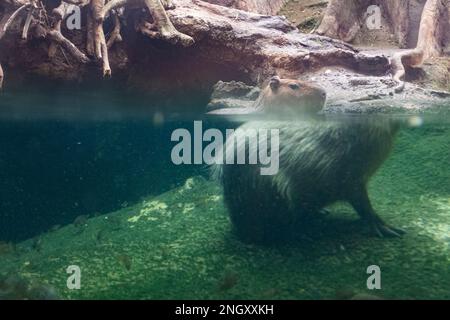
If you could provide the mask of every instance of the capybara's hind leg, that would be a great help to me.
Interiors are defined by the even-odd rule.
[[[349,201],[361,218],[368,222],[370,226],[376,235],[382,238],[385,237],[399,237],[406,232],[401,229],[389,226],[377,215],[372,206],[368,194],[367,189],[364,185],[359,188],[355,189]]]

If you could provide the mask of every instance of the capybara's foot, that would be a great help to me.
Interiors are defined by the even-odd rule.
[[[361,186],[356,188],[352,199],[348,200],[353,206],[362,219],[368,222],[373,231],[377,236],[381,238],[388,237],[399,237],[406,232],[401,229],[389,226],[377,215],[372,206],[369,199],[366,186]]]
[[[371,227],[374,232],[377,236],[381,238],[390,237],[401,237],[404,233],[405,235],[406,231],[402,229],[389,226],[382,221],[377,219],[378,220],[371,223]]]

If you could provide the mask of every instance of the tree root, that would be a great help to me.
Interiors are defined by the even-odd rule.
[[[101,19],[103,19],[104,20],[111,10],[121,7],[125,6],[127,4],[128,0],[111,0],[105,5],[104,6],[101,12]]]
[[[358,1],[352,1],[330,0],[329,4],[321,23],[316,32],[317,34],[340,39],[346,42],[351,42],[356,36],[359,31],[362,24],[362,14],[363,8],[368,6],[369,2],[368,0]]]
[[[28,34],[29,29],[32,21],[33,16],[34,8],[31,8],[31,9],[28,13],[24,26],[22,34],[22,38],[23,40],[27,40]]]
[[[120,20],[117,13],[113,13],[114,24],[114,28],[110,35],[108,42],[106,42],[103,27],[103,23],[108,14],[113,10],[126,5],[132,2],[127,0],[112,0],[105,4],[104,0],[91,0],[92,14],[91,21],[88,20],[88,33],[92,34],[88,37],[88,42],[87,49],[88,53],[95,52],[95,56],[103,60],[103,76],[111,76],[111,70],[109,66],[108,49],[112,47],[114,43],[122,41],[120,33]],[[176,30],[166,13],[165,9],[172,9],[174,6],[171,0],[143,0],[153,19],[154,23],[144,22],[139,25],[138,30],[144,34],[152,38],[162,39],[174,44],[180,44],[184,46],[191,46],[194,42],[193,38]],[[94,29],[94,37],[92,33]],[[92,38],[94,44],[92,46]]]
[[[391,60],[391,65],[394,73],[393,78],[398,84],[394,91],[398,93],[403,91],[405,87],[405,83],[404,79],[407,67],[418,68],[428,59],[440,56],[442,54],[443,50],[442,40],[444,31],[442,26],[446,23],[440,22],[444,16],[446,9],[445,0],[427,0],[422,14],[417,45],[415,49],[399,52],[394,55]]]
[[[91,60],[82,52],[69,40],[62,35],[61,30],[61,20],[55,23],[55,27],[47,32],[46,37],[53,42],[49,48],[49,57],[52,58],[56,54],[57,46],[59,45],[71,54],[71,56],[81,63],[87,63]]]
[[[64,17],[65,11],[68,5],[67,3],[63,2],[59,6],[53,10],[53,14],[56,20],[52,29],[47,32],[46,37],[53,42],[50,46],[49,51],[49,57],[53,57],[56,53],[57,45],[59,45],[68,52],[74,58],[81,63],[86,63],[90,61],[88,57],[82,52],[69,40],[61,33],[61,24]]]
[[[96,58],[102,61],[103,77],[111,77],[111,70],[109,62],[109,54],[103,27],[103,22],[102,11],[105,4],[105,0],[91,0],[92,24],[91,29],[87,32],[91,32],[94,43],[94,52]]]
[[[405,87],[405,83],[404,78],[406,74],[406,67],[411,67],[416,68],[420,67],[423,63],[424,59],[424,51],[419,48],[415,48],[417,49],[408,50],[396,53],[395,53],[391,59],[391,65],[393,73],[393,79],[398,83],[394,90],[397,93],[401,93]]]
[[[110,37],[106,43],[103,27],[103,22],[111,11],[131,3],[133,1],[127,0],[112,0],[105,4],[104,0],[91,0],[92,15],[87,22],[88,26],[87,51],[90,54],[94,53],[96,57],[102,59],[103,63],[103,76],[111,76],[111,70],[109,65],[108,50],[117,42],[123,41],[120,32],[121,28],[119,16],[116,12],[112,16],[114,20],[114,28],[110,35]],[[156,38],[165,40],[173,44],[180,44],[184,46],[191,46],[194,42],[193,38],[176,30],[166,13],[165,8],[169,9],[174,7],[172,1],[168,0],[143,0],[154,21],[153,24],[146,22],[139,24],[138,30],[144,34],[152,38]]]
[[[107,42],[107,48],[110,49],[116,42],[120,42],[123,40],[121,34],[120,35],[121,28],[120,19],[118,14],[116,13],[115,12],[113,16],[114,22],[114,28],[112,32],[110,34],[109,38]]]
[[[26,4],[21,4],[21,6],[12,13],[7,20],[3,22],[4,19],[2,19],[2,23],[0,23],[0,40],[1,40],[7,31],[9,27],[21,12],[31,6],[31,3],[24,3]],[[1,63],[0,64],[0,91],[3,87],[4,75],[4,72]],[[28,18],[27,21],[28,23]]]
[[[31,4],[24,4],[21,6],[11,15],[2,28],[1,32],[2,34],[6,33],[7,30],[16,17],[24,10],[31,6]]]
[[[180,44],[186,47],[194,43],[193,38],[176,30],[169,18],[165,10],[174,8],[172,0],[62,0],[59,6],[53,9],[50,20],[46,13],[45,0],[10,0],[7,4],[12,6],[11,14],[7,20],[4,16],[0,25],[0,40],[16,18],[23,12],[28,10],[21,36],[23,40],[27,40],[30,29],[35,25],[44,30],[43,36],[52,41],[47,53],[50,58],[54,57],[59,47],[62,49],[63,53],[68,52],[70,56],[80,63],[86,63],[90,61],[88,55],[101,61],[103,76],[107,77],[111,76],[111,70],[108,50],[116,43],[122,41],[121,30],[121,22],[118,11],[114,10],[124,6],[141,8],[146,7],[153,19],[153,24],[147,23],[142,24],[142,32],[153,38],[163,39],[173,44]],[[87,31],[86,48],[87,55],[62,34],[61,24],[65,17],[69,5],[76,5],[80,7],[88,7],[86,26]],[[107,18],[112,19],[114,26],[107,41],[103,25]]]
[[[58,26],[51,30],[47,32],[47,38],[55,42],[68,52],[69,52],[71,56],[81,63],[88,63],[90,60],[87,56],[76,47],[71,41],[64,37],[60,31],[60,23],[58,23],[59,26]]]
[[[91,56],[95,56],[95,49],[94,34],[93,29],[94,31],[94,19],[92,15],[90,10],[87,14],[86,27],[86,50],[88,55]]]
[[[176,30],[166,13],[165,9],[163,5],[160,0],[144,0],[145,4],[152,15],[154,22],[151,27],[158,31],[156,33],[151,29],[146,27],[149,25],[144,24],[144,26],[141,25],[140,31],[152,38],[157,38],[165,40],[173,44],[180,44],[186,47],[191,45],[195,42],[193,38]]]

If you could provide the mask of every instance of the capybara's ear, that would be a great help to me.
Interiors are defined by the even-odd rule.
[[[276,76],[275,76],[270,79],[270,83],[269,84],[272,90],[277,90],[280,86],[281,81],[280,77]]]

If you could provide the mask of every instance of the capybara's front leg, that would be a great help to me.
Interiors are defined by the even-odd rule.
[[[381,238],[386,237],[399,237],[406,232],[401,229],[389,226],[377,215],[371,204],[370,200],[368,196],[367,187],[363,184],[358,188],[354,189],[353,193],[350,197],[349,201],[361,218],[368,222],[374,233]]]

